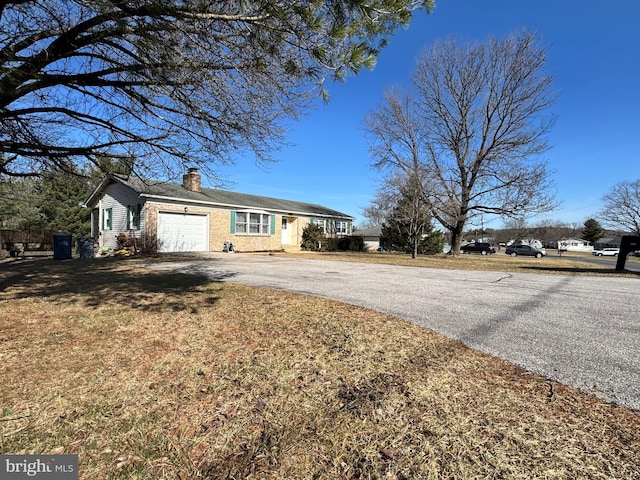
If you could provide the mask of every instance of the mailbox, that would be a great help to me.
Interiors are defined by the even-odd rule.
[[[640,236],[622,236],[618,257],[616,265],[616,271],[623,271],[624,269],[628,254],[631,252],[640,250]]]

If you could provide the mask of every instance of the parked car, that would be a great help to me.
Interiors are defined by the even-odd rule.
[[[537,248],[527,245],[516,244],[510,246],[506,249],[505,253],[513,257],[520,255],[525,256],[535,256],[536,258],[540,258],[546,255],[546,251],[541,248]]]
[[[491,254],[495,253],[495,249],[492,245],[488,243],[476,242],[471,242],[461,247],[461,251],[464,255],[464,253],[479,253],[483,255]]]
[[[620,249],[618,248],[603,248],[601,249],[593,250],[591,255],[598,256],[617,256],[619,253]]]

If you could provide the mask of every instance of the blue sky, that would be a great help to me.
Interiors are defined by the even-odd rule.
[[[499,37],[527,28],[537,33],[549,52],[547,71],[555,77],[554,87],[560,94],[551,111],[559,118],[549,137],[551,149],[545,156],[549,163],[561,206],[543,218],[572,223],[582,223],[600,210],[600,198],[618,181],[640,179],[640,0],[615,0],[608,2],[589,0],[539,0],[535,2],[512,0],[440,0],[431,15],[418,11],[408,29],[400,29],[379,57],[376,68],[349,79],[344,83],[328,85],[332,97],[328,106],[319,101],[316,108],[292,126],[289,140],[292,145],[273,154],[278,162],[265,169],[256,166],[253,158],[240,158],[235,166],[225,168],[222,172],[230,182],[227,188],[241,192],[318,203],[356,217],[356,225],[363,221],[362,208],[369,205],[381,176],[370,167],[370,158],[362,128],[363,117],[382,102],[382,93],[392,85],[409,86],[417,57],[435,41],[453,35],[468,41],[483,40],[492,35]],[[485,219],[485,224],[499,229],[502,223],[498,218],[491,222]]]

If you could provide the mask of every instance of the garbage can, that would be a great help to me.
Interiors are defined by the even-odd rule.
[[[81,237],[77,241],[78,243],[77,247],[77,251],[81,259],[89,259],[94,257],[94,239],[91,237]]]
[[[67,234],[57,234],[53,236],[53,248],[54,252],[53,257],[54,260],[64,260],[72,258],[72,236]]]

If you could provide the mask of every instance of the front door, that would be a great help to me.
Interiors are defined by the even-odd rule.
[[[283,217],[282,220],[282,224],[281,243],[284,245],[290,244],[289,225],[288,219]]]

